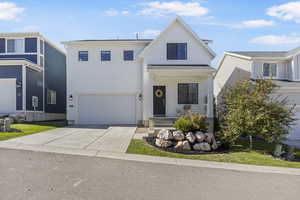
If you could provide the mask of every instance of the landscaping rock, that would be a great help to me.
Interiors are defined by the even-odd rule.
[[[191,150],[191,147],[188,141],[186,140],[184,141],[179,141],[174,148],[177,150]]]
[[[183,132],[178,130],[176,131],[174,131],[173,134],[174,139],[178,141],[181,141],[185,139],[185,136]]]
[[[215,140],[211,146],[212,149],[215,150],[218,148],[217,142]]]
[[[159,139],[168,140],[172,140],[173,139],[173,135],[171,131],[167,129],[164,129],[160,130],[157,136]]]
[[[214,134],[212,133],[205,133],[206,138],[205,139],[206,142],[210,144],[212,144],[215,140]]]
[[[192,132],[190,132],[186,135],[186,139],[191,143],[194,143],[196,140],[196,138]]]
[[[206,136],[203,132],[199,131],[198,130],[195,134],[195,135],[197,142],[203,142],[205,140]]]
[[[155,141],[155,145],[162,148],[167,148],[173,145],[172,141],[160,139],[157,138]]]
[[[202,143],[198,143],[193,146],[193,149],[197,151],[211,151],[211,147],[208,143],[204,142]]]

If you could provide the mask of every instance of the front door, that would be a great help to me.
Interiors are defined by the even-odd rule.
[[[153,115],[156,116],[165,116],[166,112],[166,90],[165,86],[153,86]]]

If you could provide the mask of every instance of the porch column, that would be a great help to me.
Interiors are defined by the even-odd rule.
[[[212,118],[214,117],[213,114],[213,79],[212,74],[209,74],[208,79],[208,85],[207,90],[208,88],[207,95],[207,116],[208,118]]]

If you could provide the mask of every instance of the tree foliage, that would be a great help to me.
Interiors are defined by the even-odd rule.
[[[230,145],[234,144],[237,139],[242,135],[250,137],[258,137],[264,139],[269,142],[278,142],[287,135],[291,125],[295,120],[293,117],[294,106],[288,106],[288,102],[287,99],[279,95],[274,95],[274,93],[279,87],[272,82],[272,80],[262,80],[264,79],[255,81],[247,80],[238,82],[234,87],[227,88],[223,97],[218,114],[221,125],[220,138],[222,140]]]

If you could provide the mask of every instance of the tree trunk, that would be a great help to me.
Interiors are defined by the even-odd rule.
[[[253,148],[253,142],[252,135],[250,135],[249,138],[249,149],[252,150]]]

